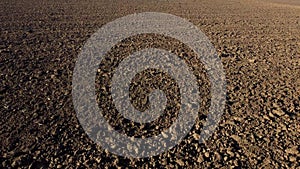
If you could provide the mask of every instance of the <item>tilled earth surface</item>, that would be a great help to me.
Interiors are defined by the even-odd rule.
[[[82,1],[43,1],[32,0],[24,1],[11,1],[5,0],[0,2],[0,80],[0,110],[1,114],[0,125],[0,168],[7,168],[126,168],[211,168],[299,168],[300,154],[300,141],[299,137],[300,123],[300,13],[299,2],[291,0],[283,3],[278,0],[255,1],[251,0],[235,0],[223,1],[219,0],[153,1],[100,1],[96,0]],[[169,13],[188,19],[207,35],[216,49],[225,69],[227,86],[226,108],[219,126],[213,135],[204,144],[198,142],[209,99],[209,85],[202,64],[191,59],[193,52],[175,40],[155,35],[143,35],[126,39],[115,47],[109,55],[118,59],[144,47],[159,47],[167,49],[178,55],[194,68],[204,103],[196,123],[188,135],[175,147],[157,156],[138,159],[114,155],[92,141],[85,132],[77,119],[72,100],[72,75],[77,57],[86,40],[103,25],[125,15],[149,11]],[[165,118],[159,119],[150,125],[146,126],[131,123],[120,117],[117,112],[109,107],[111,100],[100,99],[107,96],[110,74],[103,71],[104,67],[99,67],[96,83],[99,106],[106,110],[103,114],[115,129],[130,136],[142,137],[155,135],[171,125],[177,114],[179,98],[178,87],[172,78],[154,70],[140,73],[132,82],[131,95],[133,105],[142,110],[146,109],[145,96],[154,88],[159,88],[166,92],[167,98],[171,99]],[[148,77],[159,82],[147,86]],[[144,93],[139,93],[139,87],[144,88]],[[166,86],[159,86],[164,79]]]

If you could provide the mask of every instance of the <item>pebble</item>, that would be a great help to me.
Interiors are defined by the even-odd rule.
[[[293,154],[297,154],[298,153],[297,146],[294,146],[290,148],[285,150],[286,153]]]
[[[177,159],[176,162],[178,164],[181,166],[184,166],[185,164],[181,159]]]
[[[276,109],[277,110],[273,110],[272,113],[278,115],[279,116],[283,116],[285,114],[282,110]]]
[[[209,156],[209,152],[205,152],[204,155],[207,159]]]

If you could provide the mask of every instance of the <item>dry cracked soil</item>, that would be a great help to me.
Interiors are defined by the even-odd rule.
[[[300,2],[296,0],[283,1],[279,0],[230,0],[226,1],[218,0],[163,0],[155,1],[123,0],[86,0],[67,1],[59,0],[52,1],[42,0],[1,0],[0,5],[0,86],[0,168],[299,168],[300,158],[300,104]],[[77,118],[72,99],[72,75],[78,55],[88,38],[103,25],[120,17],[130,14],[150,11],[168,13],[185,18],[204,32],[216,49],[226,74],[227,92],[225,110],[217,129],[211,137],[203,143],[198,142],[200,132],[206,117],[209,99],[209,84],[202,64],[192,59],[194,53],[175,39],[150,34],[127,38],[114,47],[108,55],[115,59],[107,60],[105,65],[113,65],[129,54],[142,48],[152,47],[168,49],[186,61],[196,73],[203,103],[195,124],[185,138],[174,147],[159,155],[147,158],[122,157],[108,151],[90,139]],[[151,70],[140,73],[133,79],[130,90],[131,103],[142,111],[150,107],[146,97],[153,88],[158,88],[165,92],[168,100],[165,116],[148,125],[137,124],[127,120],[118,113],[112,106],[109,90],[111,70],[102,65],[99,69],[95,83],[97,90],[97,101],[104,110],[103,114],[116,131],[131,137],[151,137],[169,127],[178,115],[180,98],[177,85],[173,78],[157,70]]]

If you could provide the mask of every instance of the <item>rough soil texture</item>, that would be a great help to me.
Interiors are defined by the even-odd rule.
[[[0,138],[1,142],[0,157],[0,168],[126,168],[257,168],[299,168],[300,154],[300,115],[300,10],[298,1],[276,1],[234,0],[224,1],[220,0],[148,1],[103,1],[97,0],[81,1],[47,1],[41,0],[15,1],[1,0],[0,5],[0,86]],[[205,117],[200,114],[207,111],[205,105],[200,113],[196,124],[180,144],[166,152],[154,157],[141,159],[127,158],[112,154],[90,140],[77,119],[72,103],[72,74],[78,54],[87,39],[103,25],[117,18],[130,14],[148,11],[170,13],[187,19],[201,29],[209,38],[217,50],[226,71],[227,91],[226,109],[218,128],[212,137],[203,144],[198,143],[201,124]],[[139,137],[156,134],[171,124],[175,113],[162,121],[158,121],[146,130],[140,125],[135,126],[128,122],[123,123],[129,128],[118,127],[117,120],[110,121],[115,128],[121,128],[123,133]],[[136,37],[123,42],[123,53],[140,47],[145,43],[151,46],[153,39],[145,37]],[[182,57],[189,57],[191,53],[187,50],[179,50],[180,45],[175,42],[165,47]],[[151,76],[151,71],[137,76],[136,83],[141,83]],[[141,102],[135,95],[139,93],[132,89],[132,101],[138,108]],[[204,94],[209,85],[204,79],[199,88]],[[176,96],[177,87],[175,83],[169,95],[175,94],[175,102],[179,100]],[[193,67],[199,68],[198,72],[202,73],[201,64],[190,62]],[[106,112],[108,120],[113,118],[112,112]],[[111,54],[118,57],[118,47]],[[104,86],[99,79],[96,86]],[[100,71],[98,77],[107,77]],[[171,84],[172,78],[166,77]],[[139,109],[146,109],[143,104]],[[109,100],[101,105],[109,104]]]

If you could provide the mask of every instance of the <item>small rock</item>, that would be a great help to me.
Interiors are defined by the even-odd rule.
[[[222,157],[221,156],[220,154],[216,152],[215,155],[216,160],[219,161],[220,161]]]
[[[293,146],[295,147],[292,147],[288,149],[285,150],[286,153],[293,154],[297,154],[298,153],[297,146]]]
[[[265,115],[263,115],[263,118],[267,120],[270,120],[269,116]]]
[[[200,156],[202,155],[198,156],[197,161],[198,163],[202,163],[204,160],[202,156]]]
[[[273,110],[272,113],[277,115],[280,116],[284,115],[285,113],[281,110],[276,109],[278,110]]]
[[[269,116],[272,118],[276,117],[270,112],[269,111]]]
[[[228,154],[232,157],[234,157],[234,153],[230,150],[227,150],[227,154]]]
[[[236,142],[240,143],[241,142],[241,138],[237,135],[232,135],[231,138],[233,138]]]
[[[207,152],[205,152],[204,155],[207,159],[209,157],[209,153]]]
[[[289,159],[290,162],[295,162],[296,161],[296,157],[292,156],[290,156]]]
[[[253,63],[257,60],[253,59],[249,59],[247,60],[251,63]]]
[[[236,116],[234,116],[233,119],[240,122],[243,121],[243,118]]]
[[[177,159],[176,162],[178,164],[181,166],[184,166],[185,164],[181,159]]]
[[[168,135],[164,132],[160,133],[162,134],[163,138],[168,138]]]
[[[199,140],[200,139],[200,135],[196,133],[194,133],[193,136],[196,140]]]

